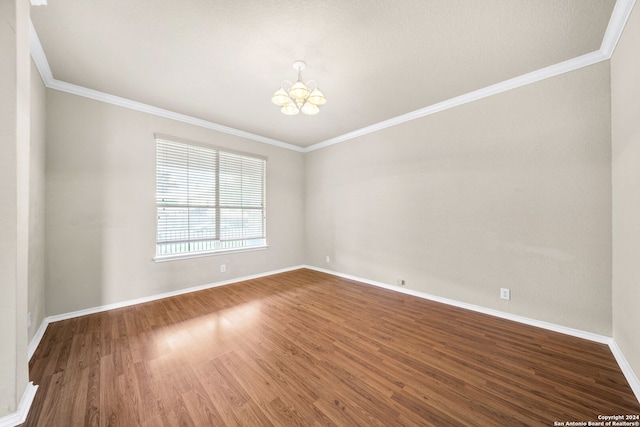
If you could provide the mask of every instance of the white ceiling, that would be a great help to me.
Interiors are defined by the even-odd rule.
[[[32,7],[32,19],[54,79],[298,146],[307,147],[494,84],[599,50],[614,9],[615,0],[294,0],[49,0],[48,6]],[[269,100],[282,81],[297,78],[292,63],[299,58],[308,63],[303,78],[317,80],[328,101],[317,116],[285,116]]]

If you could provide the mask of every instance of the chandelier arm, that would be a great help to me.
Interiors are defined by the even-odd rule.
[[[306,84],[307,87],[309,91],[309,95],[314,90],[318,89],[318,85],[317,81],[313,80],[309,80]],[[315,85],[313,86],[315,87],[311,88],[311,84]]]
[[[288,93],[291,89],[293,85],[290,81],[284,79],[281,83],[281,88],[286,92],[289,99],[294,106],[299,110],[301,109],[301,106],[298,106],[298,105],[295,98],[291,97]]]
[[[318,113],[318,105],[315,104],[309,101],[310,94],[319,88],[316,80],[310,80],[305,83],[302,76],[302,70],[305,69],[306,64],[302,61],[296,61],[293,65],[298,72],[297,80],[294,84],[287,80],[281,82],[281,90],[286,93],[287,98],[292,102],[285,104],[287,105],[280,104],[280,100],[283,94],[278,92],[274,95],[275,103],[281,106],[282,112],[288,115],[294,115],[298,112],[291,112],[291,110],[284,110],[289,106],[294,106],[298,111],[308,115],[314,115]],[[306,91],[306,96],[303,98],[296,98],[289,93],[296,86],[296,92]],[[303,111],[303,107],[307,106],[308,105],[311,107]],[[297,87],[299,82],[303,87],[304,89]]]

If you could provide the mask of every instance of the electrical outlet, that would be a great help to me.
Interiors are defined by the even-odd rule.
[[[506,288],[500,288],[500,298],[504,300],[510,300],[510,289]]]
[[[331,261],[330,256],[327,255],[325,259],[326,263],[330,263]]]
[[[27,326],[30,327],[31,327],[32,321],[32,317],[31,312],[28,312],[27,322]]]
[[[226,266],[225,264],[221,264],[220,267],[220,272],[224,273],[225,271],[226,273]]]
[[[397,285],[402,286],[406,285],[405,284],[405,280],[403,279],[398,279],[397,281]]]

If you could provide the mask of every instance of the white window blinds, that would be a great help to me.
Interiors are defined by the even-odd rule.
[[[248,155],[226,152],[203,146],[160,138],[156,138],[157,150],[156,194],[157,210],[157,236],[156,257],[185,254],[224,251],[266,246],[265,220],[266,160]]]

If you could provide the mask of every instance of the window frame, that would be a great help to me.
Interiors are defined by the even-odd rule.
[[[251,153],[230,149],[209,144],[172,136],[156,133],[154,137],[156,159],[155,164],[155,250],[154,261],[160,262],[219,255],[240,252],[263,250],[268,248],[267,237],[267,157]],[[191,250],[186,252],[163,254],[159,252],[159,245],[162,243],[159,238],[160,226],[159,210],[162,204],[158,201],[159,197],[158,187],[159,181],[158,177],[159,163],[159,141],[190,146],[201,149],[214,151],[217,159],[215,170],[215,204],[214,208],[216,213],[213,221],[215,229],[215,238],[210,240],[215,242],[219,245],[225,240],[220,237],[222,232],[220,211],[227,207],[221,205],[220,178],[221,170],[219,162],[220,155],[240,156],[262,161],[262,188],[261,192],[262,208],[250,207],[242,204],[234,208],[244,212],[244,209],[257,210],[262,211],[262,236],[255,239],[262,239],[262,244],[238,247],[201,250]],[[200,240],[196,238],[190,238],[186,240],[187,244],[191,244]],[[197,205],[188,205],[186,209],[199,207]],[[251,240],[249,239],[236,239],[240,240]]]

